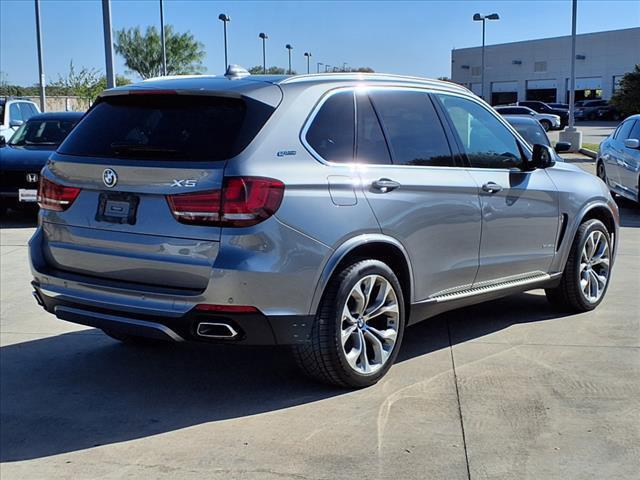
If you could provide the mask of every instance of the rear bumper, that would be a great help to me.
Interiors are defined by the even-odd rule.
[[[214,313],[202,312],[191,309],[181,315],[139,313],[92,305],[72,298],[68,295],[41,285],[35,280],[32,284],[36,301],[48,312],[63,320],[118,333],[174,342],[194,341],[233,344],[256,345],[291,345],[304,343],[308,340],[313,321],[313,316],[267,316],[259,312],[253,313]],[[221,326],[218,330],[208,331],[201,326]]]

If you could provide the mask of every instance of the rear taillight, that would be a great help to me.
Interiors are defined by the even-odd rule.
[[[284,184],[277,180],[259,177],[225,177],[222,190],[218,190],[172,195],[167,196],[168,203],[175,218],[182,223],[197,224],[225,227],[245,227],[257,224],[273,215],[280,206],[284,192]]]
[[[48,210],[61,211],[68,209],[75,200],[80,192],[81,188],[63,186],[55,183],[41,176],[38,192],[37,200],[40,208]]]

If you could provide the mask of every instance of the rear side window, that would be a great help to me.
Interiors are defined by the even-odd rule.
[[[394,164],[426,166],[453,166],[453,160],[450,148],[441,123],[430,99],[426,93],[408,90],[406,91],[394,90],[392,91],[377,91],[371,92],[371,99],[379,116],[386,133],[392,153]]]
[[[355,134],[354,103],[353,92],[346,91],[333,94],[323,103],[307,131],[305,138],[310,147],[326,161],[346,163],[353,162]]]
[[[380,164],[391,164],[391,158],[379,121],[367,93],[356,93],[357,117],[357,149],[356,158],[359,163]]]
[[[522,154],[515,137],[496,117],[478,103],[464,98],[442,94],[437,94],[449,116],[457,133],[469,161],[472,167],[489,168],[511,168],[520,166],[522,161]]]
[[[228,159],[240,153],[252,140],[273,112],[273,108],[255,100],[204,96],[166,95],[124,95],[113,97],[108,97],[93,107],[58,149],[61,154],[95,157],[133,158],[144,160],[179,160],[214,161]]]
[[[634,124],[634,120],[628,120],[621,125],[615,135],[615,138],[618,140],[623,141],[628,138],[630,138],[629,135]]]

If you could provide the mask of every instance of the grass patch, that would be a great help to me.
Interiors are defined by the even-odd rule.
[[[597,152],[599,147],[599,144],[587,143],[583,143],[582,146],[583,148]]]

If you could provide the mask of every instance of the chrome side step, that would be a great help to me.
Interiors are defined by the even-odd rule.
[[[430,302],[438,303],[461,299],[483,294],[537,283],[552,279],[553,277],[546,273],[538,272],[516,278],[507,279],[493,283],[487,283],[474,287],[450,293],[437,294],[429,298]]]

